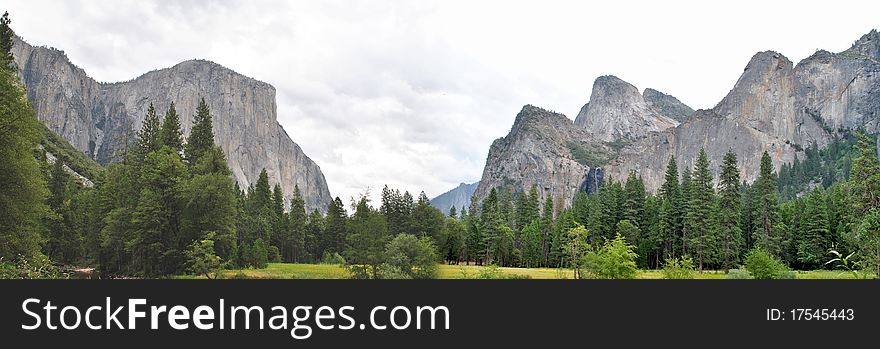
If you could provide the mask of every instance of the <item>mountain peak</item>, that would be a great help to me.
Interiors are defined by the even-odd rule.
[[[880,34],[876,29],[872,29],[870,32],[864,35],[859,39],[847,50],[844,53],[856,54],[873,58],[880,59]]]
[[[663,115],[649,105],[643,96],[635,86],[612,75],[607,75],[598,77],[594,82],[589,102],[583,107],[575,120],[575,124],[585,128],[589,132],[603,141],[608,142],[625,139],[633,139],[643,137],[649,133],[661,131],[677,125],[677,121]]]

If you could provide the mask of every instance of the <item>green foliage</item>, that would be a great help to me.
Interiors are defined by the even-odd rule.
[[[610,279],[618,279],[635,278],[637,269],[635,260],[636,258],[635,247],[627,243],[626,239],[618,233],[615,239],[608,241],[597,251],[592,251],[586,254],[584,261],[584,266],[585,274],[593,278]]]
[[[197,163],[203,154],[215,147],[212,122],[212,117],[204,98],[201,98],[194,116],[194,123],[192,128],[184,150],[187,160],[191,163]]]
[[[685,252],[692,254],[700,270],[715,261],[718,249],[715,233],[718,224],[713,210],[716,206],[713,178],[709,170],[709,161],[705,152],[702,148],[697,159],[689,189],[689,198],[685,220],[687,228],[687,234],[684,238],[686,243]]]
[[[772,162],[768,153],[765,150],[761,158],[759,175],[753,185],[755,189],[754,197],[752,237],[753,245],[772,254],[777,255],[781,254],[781,231],[776,229],[778,221],[778,196],[776,188],[776,179],[773,169]]]
[[[566,146],[574,160],[583,165],[591,168],[600,167],[609,161],[610,154],[595,148],[589,147],[582,143],[571,141],[566,142]]]
[[[665,262],[663,268],[663,275],[665,279],[694,279],[695,267],[693,260],[688,256],[680,256],[682,257],[667,259]]]
[[[325,251],[321,259],[321,264],[343,265],[347,263],[344,257],[338,253],[334,252]]]
[[[189,272],[195,275],[203,275],[209,279],[216,278],[222,266],[222,258],[216,255],[214,248],[214,241],[215,235],[213,232],[207,234],[204,239],[193,242],[190,247],[186,252],[186,258]]]
[[[740,184],[741,184],[736,154],[729,150],[724,157],[718,185],[719,189],[717,205],[717,232],[718,264],[723,270],[739,265],[740,257],[745,247],[745,241],[742,229],[741,203],[742,201]]]
[[[873,273],[880,277],[880,209],[875,208],[866,215],[857,229],[855,233],[855,239],[859,248],[859,253],[861,257],[861,263],[865,270]]]
[[[749,274],[756,279],[779,279],[790,275],[788,267],[784,265],[782,261],[775,257],[771,254],[759,248],[755,248],[748,252],[745,261],[745,267]]]
[[[49,259],[43,255],[30,258],[18,258],[13,261],[0,257],[0,279],[64,279],[70,277],[61,272],[58,268],[54,267]]]
[[[577,223],[575,227],[568,230],[567,235],[567,241],[565,247],[566,256],[570,262],[570,266],[574,271],[574,278],[579,279],[583,277],[581,270],[584,266],[584,262],[588,253],[591,251],[591,247],[588,241],[588,232],[584,226]]]
[[[354,214],[349,221],[348,232],[348,248],[345,252],[346,266],[355,278],[372,278],[377,279],[383,277],[384,270],[380,269],[386,258],[384,252],[388,238],[388,228],[384,218],[378,211],[369,206],[367,197],[362,197],[357,204]]]
[[[173,102],[172,101],[165,115],[161,128],[159,137],[161,142],[161,146],[167,146],[173,151],[178,154],[183,150],[182,145],[182,139],[181,126],[179,116]]]
[[[4,15],[0,28],[0,42],[2,46],[0,65],[0,182],[2,186],[0,193],[0,258],[13,262],[23,259],[29,261],[41,258],[40,247],[43,241],[40,235],[41,219],[48,211],[44,201],[47,194],[45,179],[40,173],[40,167],[33,155],[33,149],[38,145],[41,128],[34,111],[28,103],[25,90],[19,81],[16,73],[9,68],[11,41],[8,16]]]
[[[430,237],[423,237],[419,238],[410,234],[399,234],[390,241],[387,246],[385,251],[386,263],[391,266],[396,267],[402,274],[414,279],[424,279],[435,278],[437,274],[437,264],[438,258],[435,245]]]

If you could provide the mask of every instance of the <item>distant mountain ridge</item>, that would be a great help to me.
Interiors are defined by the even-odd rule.
[[[460,183],[458,187],[452,189],[430,200],[430,204],[448,215],[451,207],[455,207],[460,213],[462,208],[469,208],[471,204],[471,198],[479,183],[479,181],[472,184]]]

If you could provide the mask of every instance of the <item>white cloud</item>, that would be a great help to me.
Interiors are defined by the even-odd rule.
[[[797,62],[820,48],[839,52],[872,28],[880,27],[876,19],[878,4],[840,1],[829,7],[820,2],[779,3],[764,1],[741,1],[723,4],[700,2],[619,1],[602,3],[562,1],[297,1],[214,2],[126,1],[27,1],[6,2],[16,31],[33,44],[59,47],[98,81],[120,81],[191,58],[205,58],[271,84],[277,88],[279,121],[298,144],[323,168],[332,194],[346,199],[371,187],[374,194],[385,184],[434,196],[460,183],[479,179],[491,140],[505,135],[522,105],[532,104],[559,111],[573,118],[588,97],[593,80],[600,75],[615,74],[641,88],[652,87],[675,96],[696,108],[710,108],[727,93],[754,52],[775,49]]]

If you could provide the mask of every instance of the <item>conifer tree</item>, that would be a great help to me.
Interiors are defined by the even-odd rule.
[[[715,244],[714,233],[715,224],[712,213],[715,202],[715,194],[713,186],[713,178],[709,169],[710,164],[705,151],[701,149],[696,162],[692,180],[690,184],[690,198],[686,220],[688,231],[688,241],[689,251],[695,258],[700,269],[713,261]]]
[[[728,269],[737,267],[744,248],[743,235],[741,229],[741,199],[740,178],[736,154],[729,150],[724,156],[719,180],[718,213],[719,262],[722,268]]]
[[[202,155],[211,149],[215,146],[212,122],[212,117],[204,98],[201,98],[198,105],[193,121],[193,126],[186,144],[184,148],[186,158],[190,164],[197,163]]]
[[[774,175],[772,161],[768,153],[765,150],[761,158],[759,175],[754,184],[755,189],[754,206],[755,212],[753,216],[753,240],[755,246],[777,256],[781,253],[781,240],[778,233],[775,229],[778,222],[778,198],[775,174]]]
[[[288,257],[287,262],[298,263],[305,261],[305,236],[306,222],[307,218],[305,208],[305,204],[298,185],[295,185],[289,215],[289,235],[290,241],[284,245],[290,250],[284,253]]]
[[[143,161],[143,159],[148,153],[159,150],[162,145],[162,139],[160,138],[161,128],[161,124],[158,116],[152,103],[150,103],[141,129],[138,134],[138,153],[139,161]]]
[[[179,116],[173,102],[172,101],[165,115],[161,129],[161,143],[163,146],[167,146],[179,154],[182,150],[182,139],[181,126]]]

